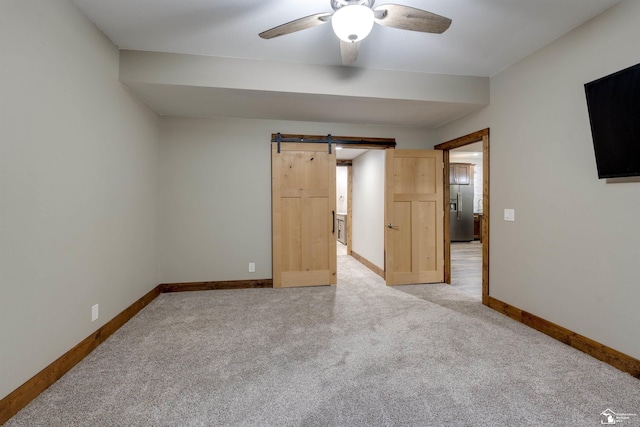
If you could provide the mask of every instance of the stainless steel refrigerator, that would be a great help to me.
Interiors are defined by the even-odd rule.
[[[472,180],[470,183],[465,185],[455,184],[450,185],[450,239],[452,242],[459,241],[474,241],[474,215],[473,210],[474,188]]]

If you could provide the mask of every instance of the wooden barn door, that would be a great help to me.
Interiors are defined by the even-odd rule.
[[[273,284],[275,288],[306,286],[331,285],[337,283],[336,264],[335,210],[336,198],[336,165],[335,148],[329,153],[328,144],[300,143],[280,143],[280,152],[277,143],[272,143],[272,222],[273,244]]]
[[[443,220],[444,215],[443,204],[443,151],[421,150],[398,150],[386,150],[385,181],[385,275],[388,285],[444,282]]]

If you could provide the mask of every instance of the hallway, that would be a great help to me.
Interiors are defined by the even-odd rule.
[[[477,240],[472,242],[452,242],[451,247],[451,257],[452,279],[451,286],[472,296],[481,298],[482,292],[482,244]],[[347,246],[337,241],[337,255],[347,255]]]
[[[475,241],[471,242],[451,242],[451,271],[452,281],[451,285],[457,289],[474,296],[482,297],[482,245],[480,241]]]

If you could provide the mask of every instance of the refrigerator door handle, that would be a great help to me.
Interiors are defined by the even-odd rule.
[[[459,220],[461,219],[462,203],[462,196],[460,192],[458,192],[457,195],[457,220]]]

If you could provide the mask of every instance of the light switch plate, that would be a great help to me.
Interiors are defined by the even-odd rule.
[[[515,221],[515,210],[513,209],[504,209],[504,220],[507,221]]]

